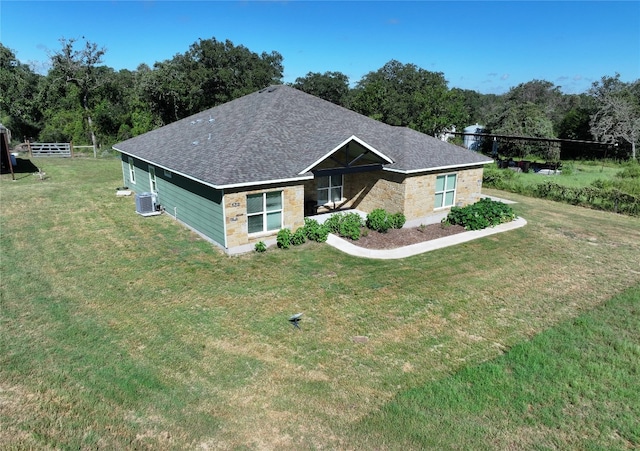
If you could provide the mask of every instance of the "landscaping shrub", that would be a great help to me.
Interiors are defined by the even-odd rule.
[[[255,251],[261,253],[266,251],[267,249],[267,248],[266,244],[262,241],[261,241],[255,244]]]
[[[388,214],[384,209],[378,209],[367,216],[367,222],[366,224],[369,229],[384,233],[391,228],[399,229],[403,227],[406,221],[406,218],[403,213]]]
[[[383,209],[379,208],[374,210],[367,215],[366,224],[369,229],[377,231],[382,233],[386,233],[391,226],[389,224],[387,212]]]
[[[283,249],[287,249],[291,246],[292,234],[291,230],[287,228],[282,228],[278,233],[276,239],[277,245],[278,247]]]
[[[364,222],[358,213],[336,213],[329,217],[324,224],[327,228],[329,232],[355,240],[359,239],[361,235],[361,229],[364,225]]]
[[[474,204],[463,207],[452,207],[450,212],[446,218],[441,222],[445,225],[461,225],[467,230],[480,230],[485,228],[514,220],[516,216],[511,207],[501,202],[492,200],[488,198],[484,198]]]
[[[305,243],[306,241],[306,233],[304,229],[305,228],[298,228],[293,234],[291,238],[291,244],[294,245],[300,245]]]
[[[340,224],[344,215],[341,213],[337,213],[332,215],[324,222],[325,227],[327,228],[330,233],[339,234],[340,226]]]
[[[341,219],[339,229],[339,233],[341,236],[349,238],[353,240],[358,240],[361,235],[361,229],[364,225],[361,216],[357,213],[346,213]]]
[[[305,224],[303,228],[305,234],[307,239],[318,242],[324,242],[328,239],[329,230],[327,226],[323,224],[319,224],[317,220],[308,218],[305,218]]]
[[[396,213],[388,216],[388,220],[389,222],[391,227],[397,229],[401,229],[404,225],[406,222],[406,218],[404,214],[400,213]]]

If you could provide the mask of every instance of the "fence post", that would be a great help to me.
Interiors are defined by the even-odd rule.
[[[73,158],[74,154],[73,145],[72,139],[69,143],[70,153],[71,158]]]

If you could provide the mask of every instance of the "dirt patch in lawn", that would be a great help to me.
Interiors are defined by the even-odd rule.
[[[372,249],[392,249],[432,240],[465,232],[464,226],[454,225],[444,227],[438,223],[418,227],[397,229],[390,229],[386,233],[382,233],[365,229],[366,236],[362,235],[358,241],[348,240],[355,245],[363,248]]]

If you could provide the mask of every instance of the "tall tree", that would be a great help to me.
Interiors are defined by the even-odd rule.
[[[14,52],[0,43],[0,123],[2,123],[12,131],[14,137],[19,139],[34,136],[38,133],[42,116],[36,104],[37,87],[42,76],[35,74],[29,67],[18,60]]]
[[[592,136],[590,132],[590,116],[594,111],[594,105],[593,98],[586,94],[580,94],[578,95],[571,95],[565,96],[563,102],[567,107],[565,112],[559,123],[555,125],[557,134],[559,138],[577,140],[591,140]]]
[[[163,123],[168,123],[217,105],[224,103],[272,84],[281,84],[283,67],[281,55],[276,52],[257,54],[252,52],[243,46],[234,46],[231,41],[220,42],[213,38],[194,43],[186,53],[176,55],[170,60],[156,63],[151,71],[141,80],[145,98],[153,107],[154,111],[162,118]]]
[[[544,112],[542,107],[532,102],[521,103],[517,101],[509,101],[502,112],[487,124],[490,131],[494,134],[518,137],[549,138],[554,138],[553,124]],[[511,140],[501,145],[501,153],[509,155],[525,157],[531,153],[537,154],[554,159],[558,156],[550,152],[549,144],[522,140]]]
[[[556,138],[554,123],[554,117],[559,121],[558,105],[562,102],[562,94],[558,87],[549,82],[540,80],[519,84],[503,96],[503,103],[486,124],[491,133],[504,135],[534,138]],[[525,157],[532,153],[554,160],[559,159],[559,147],[543,141],[519,140],[512,139],[501,144],[500,150],[503,154]]]
[[[74,47],[78,39],[69,39],[61,38],[60,41],[62,48],[52,56],[52,69],[54,73],[59,74],[65,83],[74,85],[78,89],[78,93],[82,107],[85,113],[89,132],[92,144],[94,147],[94,153],[98,145],[94,128],[90,103],[90,96],[103,82],[102,78],[98,76],[97,65],[102,62],[102,58],[106,51],[106,49],[100,47],[95,43],[85,40],[84,47],[78,50]]]
[[[467,123],[461,124],[456,124],[461,130],[464,126],[477,123],[482,125],[486,124],[495,111],[502,103],[502,97],[494,94],[481,94],[475,91],[457,88],[452,88],[450,92],[463,102],[465,112],[468,117]]]
[[[295,88],[341,106],[347,106],[347,101],[350,89],[348,76],[340,72],[326,72],[323,74],[319,73],[309,72],[306,76],[297,78],[291,86]]]
[[[439,134],[449,127],[461,121],[461,99],[449,91],[443,73],[426,71],[413,64],[405,64],[392,60],[377,71],[368,73],[358,82],[354,90],[351,107],[360,113],[392,125],[408,126],[434,136]]]
[[[640,139],[640,80],[627,84],[620,80],[620,75],[616,73],[615,77],[604,77],[599,81],[593,83],[590,93],[595,97],[597,105],[597,111],[591,116],[590,127],[591,132],[596,140],[613,144],[622,139],[631,145],[631,158],[636,159],[636,144]]]

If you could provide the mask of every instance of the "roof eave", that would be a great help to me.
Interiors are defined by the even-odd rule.
[[[298,177],[258,181],[236,183],[224,184],[214,184],[210,183],[168,167],[161,165],[128,152],[119,149],[112,145],[113,149],[121,153],[138,159],[146,163],[181,176],[193,181],[197,182],[218,190],[256,186],[283,183],[288,183],[298,181],[303,181],[313,179],[313,174],[305,175]]]
[[[386,167],[383,167],[383,170],[397,173],[406,174],[413,174],[423,172],[432,172],[448,170],[467,167],[479,166],[483,166],[494,162],[494,160],[486,160],[481,162],[467,163],[434,167],[416,169],[406,170],[399,169]]]

